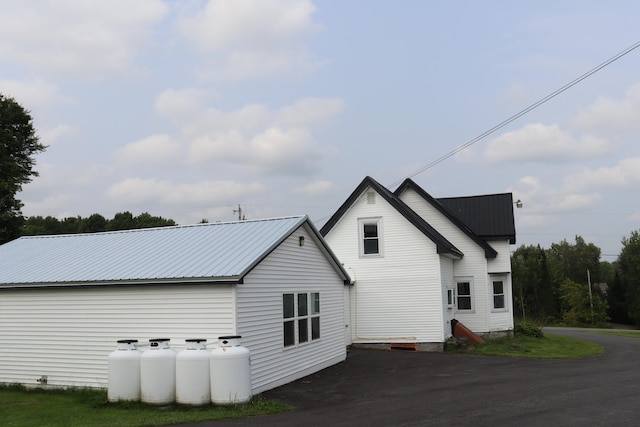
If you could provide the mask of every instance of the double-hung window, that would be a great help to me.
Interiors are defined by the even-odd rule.
[[[364,257],[373,256],[378,256],[382,255],[382,225],[381,218],[369,218],[365,219],[359,219],[358,223],[359,227],[360,247],[360,256]]]
[[[492,291],[493,303],[493,310],[498,311],[502,311],[507,309],[506,302],[506,293],[505,278],[501,277],[492,277],[491,280]]]
[[[289,293],[283,294],[283,341],[284,347],[294,346],[306,343],[320,338],[320,294],[316,292],[311,293]]]
[[[456,294],[456,303],[458,311],[473,311],[473,284],[471,279],[457,279]]]

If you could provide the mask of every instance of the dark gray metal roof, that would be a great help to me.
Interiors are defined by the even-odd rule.
[[[283,218],[143,229],[84,234],[22,237],[0,246],[0,289],[22,284],[24,288],[31,284],[67,284],[129,282],[238,282],[278,245],[300,227],[304,226],[322,247],[336,268],[348,281],[348,276],[306,215]]]
[[[421,232],[436,244],[437,253],[450,255],[463,258],[464,254],[414,211],[394,194],[384,187],[371,177],[367,176],[358,186],[341,206],[320,230],[321,235],[326,236],[363,192],[368,187],[373,189]]]
[[[442,203],[435,199],[411,179],[406,179],[396,190],[394,193],[399,196],[408,189],[411,189],[445,216],[470,238],[484,250],[486,258],[495,258],[498,252],[494,249],[464,221],[456,216],[452,215],[450,211]]]
[[[514,217],[514,203],[511,193],[495,194],[462,197],[442,198],[436,199],[443,205],[456,217],[469,226],[477,235],[486,240],[491,240],[508,239],[511,244],[516,244],[516,235]]]

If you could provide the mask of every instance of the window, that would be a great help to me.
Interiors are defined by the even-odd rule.
[[[493,306],[493,310],[505,310],[506,308],[505,287],[505,283],[504,279],[500,278],[492,279]]]
[[[284,333],[284,347],[290,346],[295,344],[295,306],[294,294],[283,294],[283,315],[284,321],[283,325]]]
[[[288,347],[306,343],[320,338],[320,293],[291,293],[289,294],[283,294],[283,341],[284,347]]]
[[[457,282],[457,310],[472,310],[473,306],[472,301],[472,284],[470,280],[461,280]]]
[[[375,218],[373,219],[363,219],[359,220],[360,250],[360,255],[363,256],[381,255],[381,222],[380,218]]]
[[[447,307],[449,308],[453,308],[455,301],[455,290],[452,288],[447,288]]]

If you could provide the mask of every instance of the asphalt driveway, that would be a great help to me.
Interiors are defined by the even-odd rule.
[[[567,329],[557,329],[550,332],[592,340],[605,346],[605,353],[596,357],[577,360],[544,360],[473,356],[455,354],[352,349],[346,361],[310,376],[265,393],[266,398],[284,400],[296,409],[287,413],[271,416],[196,424],[200,426],[466,426],[637,426],[640,422],[640,338],[626,338]]]

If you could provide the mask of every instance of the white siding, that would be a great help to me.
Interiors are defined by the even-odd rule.
[[[258,393],[300,378],[346,359],[345,332],[343,305],[344,282],[324,256],[305,228],[301,227],[288,238],[254,269],[237,288],[237,303],[238,307],[237,330],[242,337],[242,343],[251,350],[253,392]],[[295,347],[283,348],[283,319],[282,294],[299,292],[320,292],[321,338]],[[299,246],[299,235],[305,238],[304,246]]]
[[[442,288],[443,314],[443,328],[445,340],[452,336],[451,325],[451,320],[455,318],[455,307],[448,308],[447,289],[450,288],[455,289],[455,283],[453,279],[453,260],[445,257],[441,257],[441,262],[442,270],[441,274]]]
[[[352,317],[351,315],[353,311],[351,301],[351,292],[354,286],[345,286],[343,294],[343,311],[345,327],[345,345],[348,346],[352,344],[352,336],[351,331]]]
[[[473,283],[473,311],[456,311],[454,317],[475,332],[488,332],[490,328],[489,319],[491,310],[488,301],[490,294],[488,288],[488,279],[487,260],[484,249],[475,242],[448,218],[413,190],[407,190],[401,195],[401,199],[447,239],[463,252],[464,256],[462,260],[453,260],[453,275],[457,278],[471,278]]]
[[[368,203],[366,190],[325,238],[356,283],[351,291],[352,319],[351,331],[353,343],[402,342],[442,342],[444,338],[442,328],[443,310],[441,286],[440,257],[433,242],[421,233],[379,195],[375,196],[375,204]],[[358,218],[381,218],[381,256],[359,257],[359,231]]]
[[[496,258],[488,260],[488,273],[502,273],[511,272],[510,245],[508,240],[503,240],[501,241],[492,241],[488,242],[492,248],[498,252],[498,256]]]
[[[497,331],[513,330],[514,325],[513,318],[513,305],[512,282],[511,268],[510,247],[508,240],[502,241],[493,241],[489,242],[494,249],[498,252],[498,256],[489,262],[489,273],[496,273],[503,274],[506,279],[506,299],[507,311],[496,312],[491,313],[490,322],[490,331]]]
[[[184,345],[184,339],[193,338],[217,339],[217,335],[234,333],[232,286],[226,285],[203,285],[195,286],[178,285],[172,286],[78,288],[0,291],[0,382],[38,385],[36,380],[43,375],[48,376],[48,384],[55,386],[107,387],[108,354],[115,349],[117,339],[137,339],[142,342],[152,338],[171,338],[170,345],[177,349]]]

